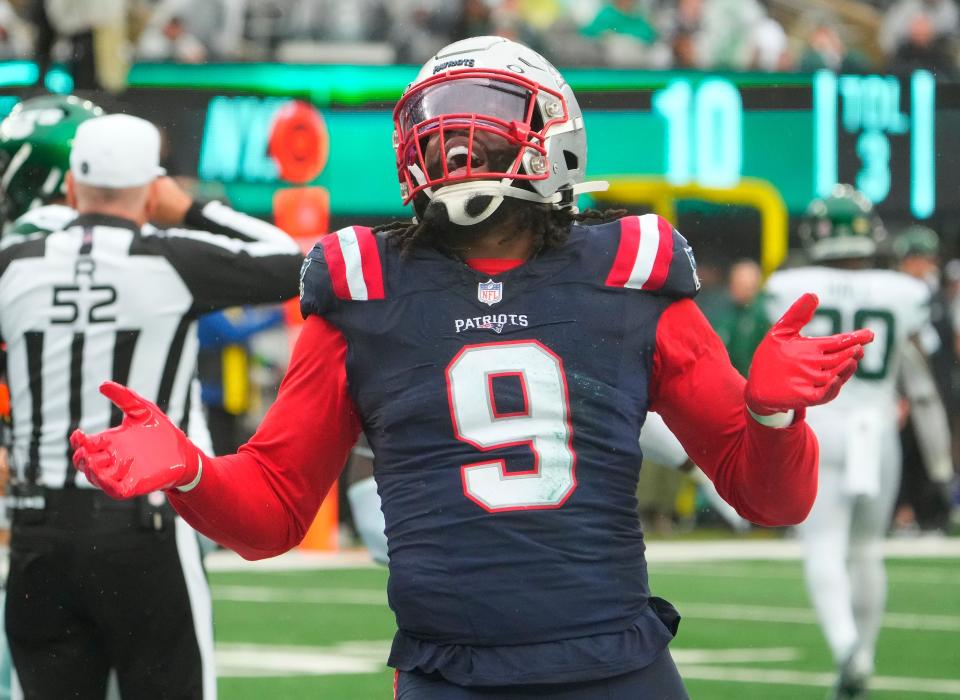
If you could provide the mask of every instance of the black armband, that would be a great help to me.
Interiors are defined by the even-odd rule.
[[[194,199],[188,209],[184,217],[184,226],[191,229],[200,230],[207,230],[211,223],[204,215],[203,210],[210,200],[200,199]]]

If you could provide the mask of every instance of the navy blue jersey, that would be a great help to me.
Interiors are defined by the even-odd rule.
[[[641,459],[638,437],[648,408],[648,390],[659,316],[674,299],[694,296],[698,286],[692,253],[684,238],[660,217],[648,215],[597,226],[573,226],[568,242],[498,276],[485,275],[432,249],[420,248],[402,258],[395,243],[356,226],[323,238],[303,263],[301,301],[303,314],[320,314],[343,332],[348,348],[346,367],[350,390],[375,456],[375,475],[382,500],[390,553],[389,600],[399,626],[389,663],[403,670],[437,671],[458,684],[496,685],[586,680],[624,673],[650,663],[672,638],[678,618],[671,606],[650,596],[635,494]]]

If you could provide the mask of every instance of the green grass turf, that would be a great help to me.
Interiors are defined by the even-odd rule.
[[[797,652],[793,660],[710,663],[713,667],[807,672],[811,674],[832,674],[832,663],[818,626],[813,622],[799,562],[759,562],[652,563],[651,585],[654,593],[674,602],[679,609],[711,611],[709,616],[686,613],[673,648],[678,656],[689,650],[757,649],[788,648]],[[298,646],[314,648],[333,647],[342,642],[379,642],[385,645],[393,635],[393,617],[385,603],[386,571],[373,568],[280,573],[213,573],[210,580],[214,587],[216,643]],[[877,675],[960,681],[960,566],[952,560],[893,560],[887,563],[890,581],[888,611],[900,615],[901,628],[885,627],[878,646]],[[361,700],[392,697],[392,672],[383,667],[372,673],[345,675],[275,675],[267,677],[221,677],[219,685],[222,700],[249,700],[265,698]],[[687,687],[695,700],[819,700],[827,690],[818,686],[688,679]],[[730,606],[758,607],[802,619],[798,622],[711,618],[715,611],[738,611]],[[874,691],[875,700],[958,700],[960,694],[900,691]],[[285,602],[250,602],[225,599],[223,593],[252,590],[283,597]],[[908,629],[913,621],[903,615],[932,615],[950,630]]]
[[[260,700],[277,699],[292,700],[296,699],[311,700],[343,699],[372,700],[390,700],[392,696],[393,671],[385,670],[377,674],[285,677],[277,678],[221,678],[217,686],[220,700]]]

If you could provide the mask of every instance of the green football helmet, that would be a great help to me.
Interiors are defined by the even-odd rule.
[[[869,258],[877,255],[880,242],[886,238],[886,232],[870,201],[852,186],[847,184],[837,184],[828,196],[815,199],[810,203],[799,228],[799,235],[810,260],[816,262],[846,259]]]
[[[898,260],[913,256],[936,258],[940,251],[940,239],[936,232],[926,226],[915,224],[900,232],[893,241],[893,251]]]
[[[46,95],[25,100],[16,106],[0,125],[0,210],[4,223],[12,222],[31,208],[54,201],[64,196],[64,177],[69,168],[69,157],[72,141],[78,125],[85,120],[104,114],[103,110],[91,102],[74,96]]]

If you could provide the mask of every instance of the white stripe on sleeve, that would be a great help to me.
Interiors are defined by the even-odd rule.
[[[253,257],[263,257],[296,254],[300,252],[299,247],[295,241],[284,233],[283,235],[287,242],[281,245],[274,241],[256,241],[252,242],[237,238],[232,238],[226,235],[212,233],[205,231],[175,228],[171,228],[157,232],[157,234],[169,237],[185,238],[220,247],[234,253],[244,252]]]
[[[624,286],[629,288],[640,289],[648,280],[653,270],[659,246],[660,236],[658,222],[658,216],[654,214],[646,214],[639,217],[640,232],[638,253],[628,280]]]
[[[203,216],[217,224],[237,231],[253,240],[299,250],[297,244],[288,234],[278,227],[260,219],[237,211],[219,201],[211,201],[204,205],[202,211]]]
[[[341,252],[344,260],[347,283],[351,298],[355,300],[367,300],[369,295],[363,275],[361,255],[356,233],[353,227],[348,227],[337,232]]]

